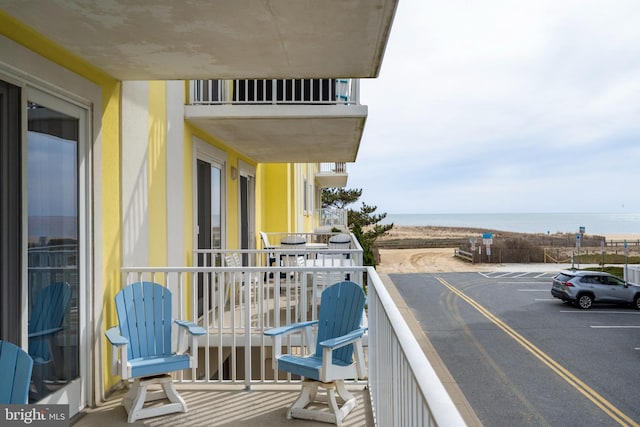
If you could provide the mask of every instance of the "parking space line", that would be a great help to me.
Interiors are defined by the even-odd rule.
[[[517,273],[511,272],[504,272],[506,273],[498,274],[495,276],[493,277],[498,278],[507,277],[511,275],[515,274]]]
[[[595,329],[640,329],[640,325],[591,325],[590,328]],[[640,350],[640,348],[634,348],[634,350]]]
[[[496,282],[499,284],[513,284],[513,283],[521,285],[522,284],[526,284],[545,285],[547,284],[546,280],[545,282],[541,281],[518,281],[516,282]]]
[[[640,312],[636,311],[607,311],[583,310],[579,310],[575,309],[577,310],[560,310],[561,313],[566,313],[585,314],[589,313],[590,314],[617,314],[636,315],[640,315]]]
[[[585,383],[516,331],[476,301],[440,277],[435,277],[439,282],[474,308],[496,326],[512,338],[526,350],[528,351],[574,388],[588,399],[619,424],[640,427],[640,425]]]

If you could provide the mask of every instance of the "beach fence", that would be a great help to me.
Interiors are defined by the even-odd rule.
[[[491,254],[487,253],[487,247],[481,244],[476,245],[474,249],[469,242],[465,242],[455,249],[454,256],[472,263],[563,263],[570,262],[571,255],[575,252],[576,239],[575,235],[556,235],[498,236],[494,235],[491,247]],[[577,255],[585,256],[601,252],[601,248],[608,248],[617,254],[618,249],[622,250],[622,246],[605,244],[606,240],[601,236],[586,236],[582,241],[582,253]],[[628,243],[629,247],[635,246],[636,242]]]
[[[454,256],[470,262],[475,263],[474,252],[466,251],[459,248],[456,248],[454,252]]]

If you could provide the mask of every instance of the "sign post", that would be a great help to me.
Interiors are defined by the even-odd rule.
[[[472,261],[472,263],[475,263],[475,251],[476,247],[477,239],[476,237],[471,237],[469,240],[471,245]]]
[[[488,261],[490,262],[491,254],[492,234],[493,233],[483,233],[483,243],[486,247],[486,253],[488,257]]]
[[[586,227],[584,226],[580,226],[579,229],[579,238],[580,242],[582,241],[586,230]],[[580,254],[580,245],[578,245],[578,257]],[[578,261],[578,269],[579,267],[579,259]]]
[[[625,280],[628,278],[627,273],[628,255],[628,245],[627,240],[624,240],[624,249],[625,261],[624,276]]]

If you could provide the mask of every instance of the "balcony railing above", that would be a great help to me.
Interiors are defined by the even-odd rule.
[[[347,172],[346,163],[344,162],[336,162],[332,163],[319,163],[319,173],[322,174],[341,173],[343,174]]]
[[[281,104],[332,105],[359,105],[359,79],[254,79],[252,80],[191,80],[190,99],[190,105],[252,104],[262,104],[277,105]]]
[[[348,177],[345,162],[335,162],[333,163],[320,163],[318,170],[315,175],[316,184],[321,188],[341,188],[346,186]]]

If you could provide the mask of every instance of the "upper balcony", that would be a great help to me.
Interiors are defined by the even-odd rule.
[[[365,78],[378,77],[398,0],[307,1],[287,0],[258,1],[254,0],[165,0],[143,1],[118,0],[86,2],[38,0],[23,2],[0,0],[0,11],[25,26],[42,35],[71,53],[119,80],[184,80],[210,78],[222,79],[247,78],[320,78],[328,76]]]
[[[187,121],[257,162],[266,163],[284,162],[301,163],[328,162],[353,162],[356,158],[367,115],[367,107],[359,104],[359,79],[257,79],[253,80],[196,80],[190,82],[190,104],[185,107],[185,117]]]
[[[345,162],[336,162],[334,163],[321,163],[315,175],[315,180],[318,187],[323,188],[341,188],[346,186],[348,177],[346,166]]]

